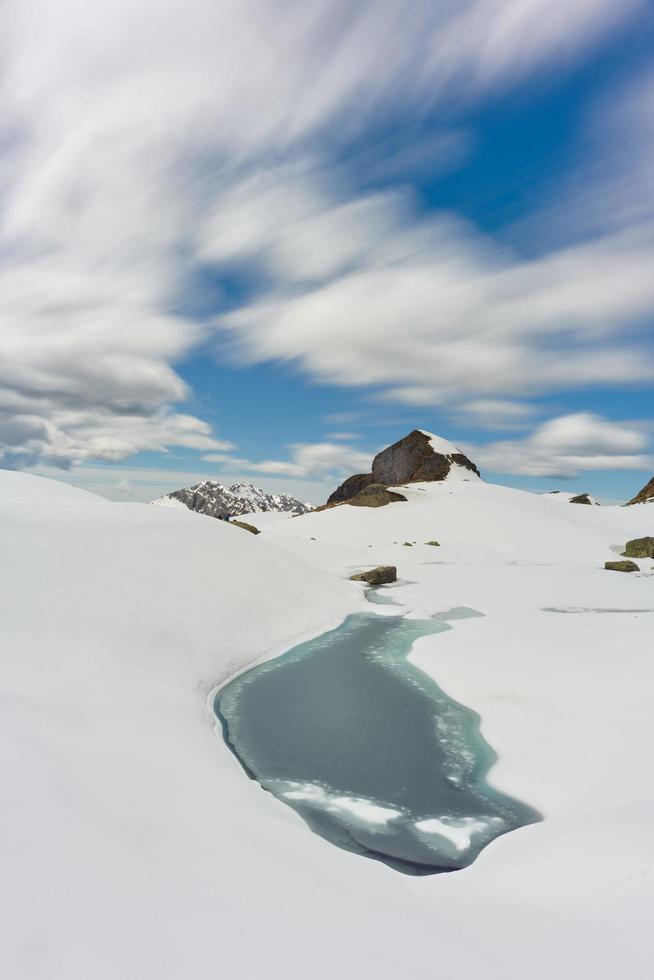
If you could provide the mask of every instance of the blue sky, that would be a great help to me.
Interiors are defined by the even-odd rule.
[[[47,0],[39,0],[32,15],[49,30],[37,31],[12,0],[3,15],[11,54],[3,92],[3,224],[0,230],[0,266],[8,312],[0,340],[0,464],[66,479],[118,499],[146,499],[209,475],[230,483],[242,479],[318,501],[347,473],[367,468],[372,454],[417,426],[456,440],[489,479],[531,489],[579,488],[611,501],[631,497],[654,472],[654,418],[652,414],[654,261],[654,14],[646,1],[578,0],[561,7],[539,0],[332,3],[167,1],[167,16],[152,28],[153,0],[93,6],[74,3],[64,24]]]

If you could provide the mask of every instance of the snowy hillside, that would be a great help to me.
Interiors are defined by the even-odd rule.
[[[647,777],[654,745],[651,631],[654,620],[654,562],[639,558],[640,574],[623,575],[603,570],[629,538],[654,533],[649,508],[563,506],[559,500],[472,481],[413,484],[402,491],[409,499],[373,510],[345,505],[289,520],[274,512],[251,517],[264,533],[256,537],[219,521],[199,521],[184,508],[112,503],[52,481],[0,470],[2,634],[0,774],[3,854],[3,975],[16,980],[180,980],[214,980],[217,972],[240,978],[393,978],[438,974],[460,980],[613,980],[648,976],[654,791]],[[323,631],[364,605],[362,587],[346,580],[353,571],[381,563],[397,564],[399,581],[387,590],[408,614],[421,617],[464,605],[484,614],[417,642],[410,657],[452,696],[480,713],[484,735],[500,756],[490,781],[541,811],[545,820],[499,838],[465,871],[417,880],[336,848],[310,832],[294,813],[246,778],[218,734],[206,701],[213,686],[246,665]]]
[[[285,494],[271,494],[251,484],[237,483],[228,488],[214,480],[207,480],[188,488],[181,489],[154,501],[155,504],[167,506],[172,501],[178,501],[190,510],[213,517],[238,516],[254,512],[280,512],[290,514],[302,514],[311,510],[311,505]]]

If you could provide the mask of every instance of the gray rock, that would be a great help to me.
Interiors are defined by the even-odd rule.
[[[634,561],[607,561],[604,566],[606,570],[611,570],[621,572],[636,572],[640,571],[639,567]]]
[[[372,569],[352,575],[350,578],[353,581],[362,581],[374,586],[393,582],[397,581],[397,570],[395,566],[378,566]]]
[[[389,491],[385,486],[378,484],[370,484],[354,497],[343,502],[352,506],[379,507],[396,502],[406,502],[407,498],[400,494],[394,491]]]
[[[592,502],[590,498],[588,493],[583,493],[578,495],[571,498],[569,502],[575,504],[581,504],[592,505]]]
[[[625,547],[625,551],[622,553],[624,557],[633,558],[654,558],[654,537],[641,537],[643,538],[633,539],[627,542]]]
[[[260,530],[252,525],[248,524],[248,523],[232,519],[229,523],[256,535],[260,533]]]
[[[434,546],[440,546],[439,542],[435,540],[431,540],[424,543],[427,545]]]
[[[370,484],[374,483],[374,478],[371,472],[368,474],[355,474],[344,481],[329,497],[327,503],[330,504],[341,502],[349,499],[357,495]]]

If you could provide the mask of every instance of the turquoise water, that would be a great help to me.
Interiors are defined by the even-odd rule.
[[[485,778],[496,757],[479,732],[479,716],[451,699],[429,678],[406,661],[415,640],[452,629],[447,620],[476,614],[469,610],[454,610],[433,619],[413,620],[394,615],[358,614],[348,617],[342,625],[236,677],[216,694],[215,710],[222,723],[225,740],[249,776],[301,815],[311,829],[337,846],[380,861],[403,873],[418,875],[452,871],[470,864],[485,846],[500,835],[541,818],[532,808],[491,788]]]

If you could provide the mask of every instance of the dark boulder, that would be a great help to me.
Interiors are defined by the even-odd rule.
[[[380,585],[397,581],[397,570],[395,566],[378,566],[372,569],[352,575],[350,578],[353,581],[362,581],[372,585]]]
[[[260,533],[259,529],[248,523],[232,519],[229,522],[230,525],[233,525],[250,532],[256,535]]]
[[[354,497],[343,502],[351,506],[380,507],[395,502],[406,502],[407,498],[401,494],[393,491],[389,491],[384,485],[378,484],[370,484]]]
[[[631,505],[650,502],[654,503],[654,476],[633,499],[628,502],[628,505]]]
[[[374,482],[374,478],[371,472],[368,474],[355,474],[344,481],[329,497],[327,502],[328,504],[341,502],[349,499],[359,494],[365,488]]]
[[[578,495],[571,498],[569,502],[575,504],[581,504],[592,505],[592,502],[588,493],[583,493]]]
[[[629,558],[654,558],[654,537],[644,537],[631,540],[626,543],[625,550],[622,555]]]
[[[607,561],[604,566],[606,570],[611,570],[621,572],[636,572],[640,571],[639,567],[634,561]]]

